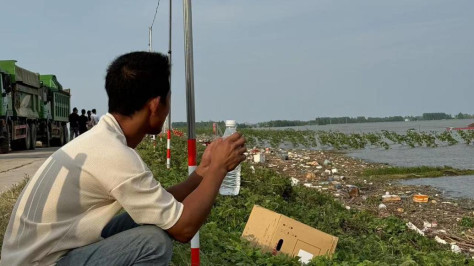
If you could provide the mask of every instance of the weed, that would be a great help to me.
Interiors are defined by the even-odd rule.
[[[473,228],[474,226],[474,219],[470,217],[463,217],[459,223],[461,226],[469,228]]]

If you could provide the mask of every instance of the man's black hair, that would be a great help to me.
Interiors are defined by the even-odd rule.
[[[92,113],[96,114],[96,109],[92,109]]]
[[[170,70],[168,57],[160,53],[148,52],[132,52],[118,57],[109,66],[107,72],[105,86],[108,97],[109,112],[129,116],[141,109],[151,99],[160,96],[160,102],[166,103],[166,98],[169,92],[170,88],[169,80]]]
[[[78,110],[75,106],[73,109],[73,112],[78,111]]]
[[[82,109],[81,112],[83,115],[86,113],[85,109]]]

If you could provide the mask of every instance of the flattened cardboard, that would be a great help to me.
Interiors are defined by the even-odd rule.
[[[279,222],[281,215],[257,205],[254,205],[250,216],[243,233],[242,236],[248,240],[260,246],[268,248],[268,251],[272,251],[270,247],[273,239],[274,231]]]
[[[259,246],[266,250],[275,253],[281,252],[293,256],[300,256],[302,262],[307,263],[313,256],[327,255],[331,256],[334,252],[337,244],[338,238],[318,230],[288,217],[269,210],[255,204],[243,232],[242,237]]]

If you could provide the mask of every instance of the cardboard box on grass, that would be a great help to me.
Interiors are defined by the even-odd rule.
[[[281,252],[293,256],[299,256],[301,262],[306,263],[310,261],[314,256],[327,255],[331,256],[334,252],[337,244],[338,238],[318,230],[288,217],[264,208],[255,204],[243,232],[242,237],[274,254]]]

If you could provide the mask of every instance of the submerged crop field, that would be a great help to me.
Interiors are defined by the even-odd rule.
[[[459,143],[463,143],[469,145],[474,142],[474,130],[461,131],[425,132],[420,132],[413,130],[408,130],[405,134],[401,134],[391,131],[384,130],[380,132],[364,133],[345,133],[334,131],[292,130],[294,129],[279,130],[253,129],[242,129],[241,131],[247,137],[249,146],[256,145],[266,145],[277,148],[283,145],[290,145],[293,147],[313,148],[318,147],[324,149],[330,148],[339,150],[373,148],[379,148],[390,149],[391,146],[400,145],[411,147],[433,147],[454,145]]]

